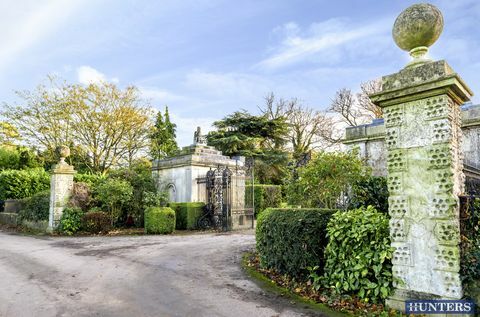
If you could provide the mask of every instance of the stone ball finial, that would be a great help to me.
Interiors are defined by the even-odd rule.
[[[403,50],[409,51],[414,60],[414,64],[427,61],[424,57],[428,51],[428,47],[434,44],[439,37],[443,29],[444,21],[441,11],[436,6],[426,3],[412,5],[403,11],[397,18],[393,27],[392,33],[395,43]]]

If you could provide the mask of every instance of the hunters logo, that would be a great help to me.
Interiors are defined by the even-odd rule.
[[[475,305],[473,301],[459,300],[407,300],[405,304],[405,309],[407,314],[471,314],[473,315],[475,311]]]

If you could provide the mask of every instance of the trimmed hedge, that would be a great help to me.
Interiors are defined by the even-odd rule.
[[[156,233],[163,234],[172,233],[175,229],[175,211],[168,207],[148,207],[145,211],[145,233]]]
[[[261,266],[270,269],[274,269],[280,273],[289,275],[292,277],[303,279],[308,275],[308,267],[318,266],[322,268],[325,261],[323,253],[328,241],[326,235],[326,230],[327,224],[330,218],[335,211],[323,209],[277,209],[269,208],[260,214],[257,220],[256,237],[256,247],[259,254]]]
[[[390,245],[389,220],[387,216],[376,210],[371,206],[349,211],[340,211],[333,215],[327,227],[329,242],[325,251],[326,258],[324,284],[339,293],[355,295],[361,298],[375,301],[387,298],[391,293],[393,289],[392,266],[391,261],[393,249]]]
[[[48,173],[41,168],[33,168],[35,169],[15,170],[5,170],[0,172],[0,200],[13,199],[20,199],[30,197],[39,192],[49,189],[50,185],[50,177]]]
[[[176,224],[175,228],[179,230],[183,230],[188,229],[188,230],[197,229],[197,221],[203,214],[205,206],[205,203],[201,202],[188,202],[186,203],[169,203],[169,207],[175,211],[176,219]]]
[[[35,194],[31,197],[27,198],[23,200],[23,207],[21,211],[20,209],[19,216],[19,220],[36,221],[48,221],[49,219],[50,195],[50,191],[46,190],[48,191],[43,191]]]
[[[254,189],[255,217],[256,216],[266,209],[269,208],[277,208],[281,206],[282,200],[282,190],[281,186],[277,185],[257,184],[253,185]],[[253,204],[251,203],[252,197],[251,190],[252,186],[247,186],[245,194],[246,206],[250,206]]]

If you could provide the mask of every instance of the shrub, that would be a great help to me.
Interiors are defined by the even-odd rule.
[[[105,175],[99,174],[88,174],[76,173],[74,176],[74,182],[80,183],[84,183],[88,184],[91,189],[95,188],[98,184],[106,179]]]
[[[175,228],[180,230],[185,229],[191,230],[192,229],[197,229],[197,221],[203,214],[205,206],[205,203],[201,202],[191,202],[187,203],[170,203],[169,206],[171,208],[175,211],[176,219],[176,224]]]
[[[388,213],[388,200],[389,194],[387,185],[387,181],[385,177],[377,177],[371,176],[353,183],[350,196],[349,209],[354,209],[362,207],[373,206],[377,210],[382,212],[386,214]]]
[[[120,215],[123,206],[128,203],[131,199],[133,194],[133,189],[129,182],[124,180],[116,179],[107,179],[107,180],[99,184],[96,189],[96,196],[102,205],[108,208],[110,213],[111,221],[112,226]]]
[[[30,197],[35,194],[49,188],[50,184],[50,179],[49,174],[39,167],[34,169],[16,170],[5,170],[0,172],[0,200],[11,199],[20,199]]]
[[[60,222],[59,227],[59,231],[68,235],[72,235],[78,231],[82,228],[82,222],[84,213],[81,208],[75,207],[68,207],[64,209]]]
[[[277,208],[281,206],[282,200],[282,190],[281,186],[277,185],[253,184],[254,191],[254,195],[255,217],[264,210],[268,208]],[[251,191],[252,186],[247,185],[245,193],[246,206],[251,206],[252,195]]]
[[[151,168],[141,162],[136,164],[135,164],[129,169],[119,169],[111,171],[109,175],[109,179],[114,179],[126,181],[132,186],[132,197],[122,205],[121,215],[121,220],[127,219],[128,215],[132,216],[136,225],[139,226],[143,226],[144,209],[149,206],[144,204],[144,197],[146,192],[156,192],[155,182],[152,176]]]
[[[175,211],[168,207],[148,207],[145,211],[145,233],[158,233],[163,234],[172,233],[175,229]]]
[[[326,260],[324,282],[326,286],[332,288],[339,293],[355,294],[361,298],[375,301],[387,298],[391,293],[393,288],[392,283],[391,260],[393,249],[390,245],[389,228],[389,221],[387,216],[377,211],[372,206],[334,214],[328,224],[327,230],[329,242],[325,251]]]
[[[143,204],[147,207],[163,207],[167,205],[168,203],[168,193],[164,191],[160,192],[145,192],[143,198]]]
[[[82,229],[90,233],[95,233],[108,232],[111,227],[111,222],[110,217],[107,213],[100,211],[89,211],[83,215]]]
[[[88,210],[88,206],[89,207],[92,200],[91,194],[90,187],[87,183],[75,183],[74,182],[71,196],[69,200],[69,206],[81,208],[84,212]]]
[[[20,154],[20,153],[11,147],[8,147],[0,146],[0,170],[17,169],[19,168]]]
[[[324,249],[327,244],[326,232],[326,228],[328,221],[333,213],[331,210],[319,209],[277,209],[269,208],[260,214],[257,221],[256,236],[256,246],[260,259],[260,264],[266,268],[274,269],[280,273],[289,275],[296,278],[305,278],[308,272],[306,268],[316,266],[323,267],[324,261]]]
[[[347,153],[331,153],[323,152],[315,155],[313,159],[309,161],[307,165],[298,169],[298,177],[294,178],[288,185],[286,189],[289,204],[294,205],[300,205],[304,207],[318,207],[329,208],[344,207],[344,203],[341,198],[347,193],[352,184],[362,179],[368,175],[369,169],[358,157],[355,152]]]
[[[37,221],[48,221],[49,219],[50,196],[50,192],[48,191],[43,191],[35,194],[31,197],[24,199],[23,204],[24,205],[22,209],[19,213],[20,220]]]

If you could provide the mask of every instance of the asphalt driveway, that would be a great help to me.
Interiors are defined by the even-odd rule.
[[[0,317],[36,316],[198,316],[322,316],[299,306],[279,296],[266,293],[246,277],[240,266],[242,252],[254,247],[254,232],[219,234],[199,234],[184,236],[142,236],[61,238],[57,237],[30,237],[0,231]]]

